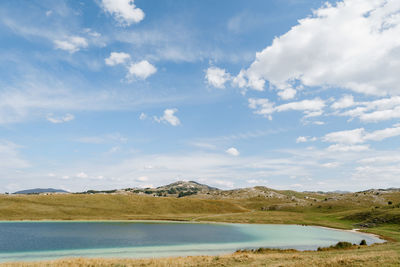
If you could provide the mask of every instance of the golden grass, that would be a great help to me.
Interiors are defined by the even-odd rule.
[[[105,194],[87,195],[70,194],[60,195],[13,195],[9,196],[5,195],[0,195],[0,220],[44,220],[48,219],[55,220],[119,220],[142,219],[169,219],[173,218],[178,220],[182,219],[187,220],[202,214],[212,214],[235,213],[246,212],[248,210],[233,203],[223,200],[208,200],[181,198],[177,198],[161,197],[163,198],[133,195],[109,195]],[[184,218],[179,218],[182,214]]]

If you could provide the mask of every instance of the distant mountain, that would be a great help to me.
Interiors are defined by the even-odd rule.
[[[34,188],[36,189],[31,189],[18,191],[13,193],[14,194],[31,194],[48,193],[69,193],[69,192],[64,190],[51,188],[44,189],[42,188]]]
[[[193,181],[179,181],[163,186],[158,187],[155,189],[160,190],[169,190],[174,189],[180,191],[207,191],[220,190],[217,188],[213,187],[203,184]]]
[[[135,193],[152,195],[157,196],[174,196],[181,197],[200,194],[203,195],[209,194],[212,192],[221,191],[217,188],[206,185],[193,181],[179,181],[173,183],[155,188],[132,188],[124,189],[125,192],[130,192]]]

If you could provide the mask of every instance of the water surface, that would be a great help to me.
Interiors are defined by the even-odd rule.
[[[363,238],[370,244],[384,241],[372,235],[310,226],[288,225],[235,224],[159,222],[0,222],[0,261],[33,260],[52,259],[62,257],[122,257],[131,258],[173,256],[196,255],[215,255],[232,252],[238,249],[266,247],[275,248],[291,248],[301,250],[313,250],[335,244],[340,240],[358,244]]]

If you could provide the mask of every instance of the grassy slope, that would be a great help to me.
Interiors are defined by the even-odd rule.
[[[117,219],[121,220],[138,219],[166,219],[170,218],[180,219],[180,215],[186,219],[203,214],[215,214],[239,212],[245,212],[247,210],[233,203],[221,200],[207,200],[175,198],[160,198],[132,195],[109,195],[105,194],[87,195],[77,195],[67,194],[65,195],[52,195],[0,196],[0,220],[44,220],[48,219],[53,220],[103,220]]]
[[[400,221],[395,220],[400,213],[400,208],[395,205],[390,206],[385,202],[389,199],[396,203],[400,202],[400,193],[385,196],[384,201],[379,205],[373,201],[373,196],[350,194],[338,200],[327,200],[317,195],[318,201],[311,201],[299,204],[286,199],[269,199],[261,198],[241,199],[207,200],[191,198],[157,198],[144,196],[126,195],[64,195],[0,196],[0,220],[9,220],[28,219],[32,220],[49,219],[167,219],[201,221],[236,222],[251,223],[273,223],[319,225],[347,229],[354,228],[354,223],[367,222],[377,222],[376,226],[367,231],[391,238],[391,242],[366,248],[338,251],[310,252],[270,252],[259,254],[249,252],[217,257],[193,257],[149,260],[97,259],[69,259],[37,264],[37,266],[67,265],[72,266],[212,266],[330,266],[397,266],[400,261]],[[268,207],[273,205],[280,205],[279,210],[260,211],[262,207]],[[304,199],[304,194],[300,193],[296,196]],[[294,193],[287,191],[289,199]],[[9,266],[22,266],[18,264]]]

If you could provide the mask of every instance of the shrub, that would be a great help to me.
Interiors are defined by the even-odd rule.
[[[367,244],[366,240],[363,239],[360,243],[360,245],[367,245]]]
[[[354,245],[348,242],[342,241],[341,241],[336,244],[336,245],[328,247],[320,247],[316,250],[321,251],[325,251],[335,249],[346,249],[354,247],[352,246]]]
[[[333,248],[339,249],[343,249],[352,247],[354,245],[350,244],[352,243],[346,242],[340,241],[342,242],[338,242]]]

